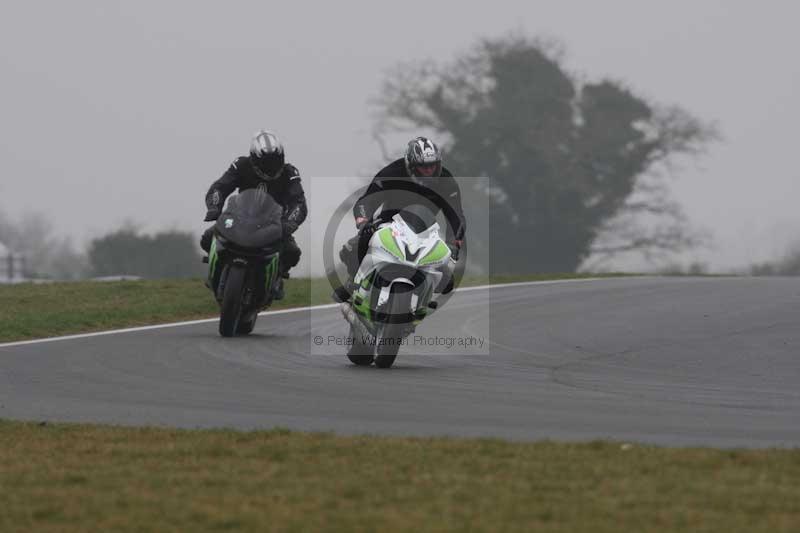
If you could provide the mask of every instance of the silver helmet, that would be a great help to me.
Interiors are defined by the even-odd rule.
[[[441,152],[434,142],[427,138],[423,137],[417,137],[409,142],[404,156],[407,173],[411,177],[425,178],[440,177],[442,169],[442,161]]]
[[[285,160],[284,149],[282,143],[274,133],[264,130],[260,130],[253,135],[250,150],[250,160],[256,174],[262,179],[269,181],[278,177],[283,169],[285,164]]]

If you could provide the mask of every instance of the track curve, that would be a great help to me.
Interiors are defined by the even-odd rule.
[[[342,334],[344,321],[336,308],[261,316],[254,336],[222,340],[213,322],[35,344],[0,346],[0,418],[192,427],[268,428],[280,425],[294,429],[378,434],[485,436],[519,439],[612,439],[672,445],[751,446],[800,446],[800,280],[775,278],[626,278],[554,283],[535,283],[459,292],[418,330],[421,335],[456,334],[487,339],[484,349],[430,349],[426,355],[410,355],[404,348],[391,371],[350,366],[341,346],[314,346],[312,337]]]

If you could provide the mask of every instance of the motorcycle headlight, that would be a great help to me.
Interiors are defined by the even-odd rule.
[[[402,260],[406,258],[405,257],[399,246],[397,242],[393,236],[390,228],[385,228],[378,233],[381,243],[383,247],[386,251]]]
[[[448,247],[444,242],[440,240],[434,248],[433,248],[420,260],[419,265],[424,265],[439,262],[445,259],[450,251]]]

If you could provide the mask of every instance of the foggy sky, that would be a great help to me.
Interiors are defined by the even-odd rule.
[[[725,137],[697,166],[686,166],[671,187],[695,225],[712,231],[717,248],[685,255],[723,269],[774,258],[789,243],[800,239],[800,210],[796,209],[798,133],[800,74],[796,53],[800,46],[800,7],[789,1],[590,1],[396,2],[359,1],[282,3],[233,1],[224,3],[129,1],[22,2],[5,0],[0,7],[0,118],[0,210],[15,218],[27,211],[43,211],[55,221],[60,235],[72,235],[79,245],[131,219],[150,231],[170,227],[201,232],[205,190],[237,155],[245,154],[251,133],[262,126],[277,131],[284,141],[288,158],[307,176],[345,176],[374,174],[382,161],[377,145],[371,140],[369,99],[377,95],[383,74],[398,61],[448,60],[481,37],[499,37],[510,30],[559,39],[566,47],[568,68],[587,79],[606,77],[626,82],[637,93],[660,103],[681,105],[701,118],[717,121]],[[310,197],[311,208],[319,213],[345,194],[334,185],[329,195]]]

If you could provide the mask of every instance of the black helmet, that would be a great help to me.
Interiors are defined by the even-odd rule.
[[[424,137],[417,137],[409,142],[407,148],[404,159],[407,171],[410,177],[418,177],[423,178],[440,177],[442,169],[442,161],[441,154],[436,144],[432,141]]]
[[[256,174],[262,179],[269,181],[275,179],[279,175],[283,168],[285,163],[284,149],[282,144],[275,134],[264,130],[259,130],[253,137],[250,149],[250,160]]]

